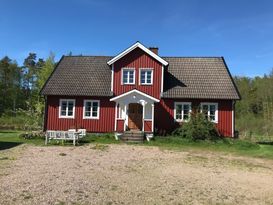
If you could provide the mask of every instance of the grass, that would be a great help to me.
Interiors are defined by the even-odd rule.
[[[259,144],[251,142],[246,140],[232,139],[224,139],[213,142],[209,141],[193,141],[177,137],[162,137],[156,136],[152,141],[143,143],[141,146],[156,146],[163,149],[183,150],[187,151],[191,150],[210,151],[215,151],[240,155],[273,159],[273,145],[267,144]],[[17,131],[0,131],[0,150],[8,149],[21,144],[30,144],[42,146],[44,145],[44,139],[40,138],[30,139],[24,139],[18,136],[23,132]],[[95,144],[94,148],[102,149],[106,147],[98,145],[101,144],[120,144],[120,141],[115,140],[113,134],[106,134],[102,135],[88,135],[81,141],[80,145],[89,144]],[[64,145],[72,145],[69,141]],[[57,145],[54,142],[53,145]]]
[[[155,140],[145,144],[152,146],[157,146],[161,148],[164,148],[178,150],[186,150],[184,151],[191,150],[216,151],[241,155],[255,157],[266,158],[273,159],[273,145],[262,145],[244,140],[234,139],[224,139],[213,142],[209,141],[193,141],[177,137],[156,137]]]

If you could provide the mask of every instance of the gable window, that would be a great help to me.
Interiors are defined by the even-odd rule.
[[[74,118],[75,108],[75,100],[73,99],[60,99],[59,110],[59,118]]]
[[[190,117],[191,109],[191,103],[189,102],[175,102],[174,116],[176,121],[180,122],[184,121],[185,122],[189,121]]]
[[[153,70],[151,69],[140,69],[140,84],[145,85],[151,85],[153,82]]]
[[[83,118],[86,119],[99,119],[99,114],[100,102],[97,100],[84,100],[84,113]]]
[[[123,69],[122,70],[122,83],[125,84],[135,84],[135,69],[125,68]]]
[[[217,123],[218,121],[218,103],[201,103],[201,112],[204,113],[205,117],[212,122],[213,122]]]

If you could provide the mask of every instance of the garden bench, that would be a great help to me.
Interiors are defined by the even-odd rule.
[[[75,129],[71,129],[67,131],[46,130],[45,142],[46,146],[49,141],[50,143],[50,140],[60,140],[69,141],[73,141],[73,145],[75,146],[77,141],[81,138],[85,136],[86,134],[86,130],[84,129],[79,129],[77,132]]]

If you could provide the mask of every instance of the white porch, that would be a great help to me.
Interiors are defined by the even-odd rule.
[[[159,100],[138,90],[135,89],[115,97],[109,100],[116,102],[115,111],[115,132],[123,132],[129,130],[137,130],[142,131],[146,133],[154,133],[154,104],[160,101]]]

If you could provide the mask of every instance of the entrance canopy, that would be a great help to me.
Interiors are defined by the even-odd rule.
[[[159,102],[160,100],[149,95],[138,90],[135,89],[128,92],[124,93],[120,95],[110,99],[110,101],[119,102],[117,103],[122,102],[124,104],[134,103],[138,103],[143,104],[144,102],[146,103],[150,103],[152,104],[156,102]]]

